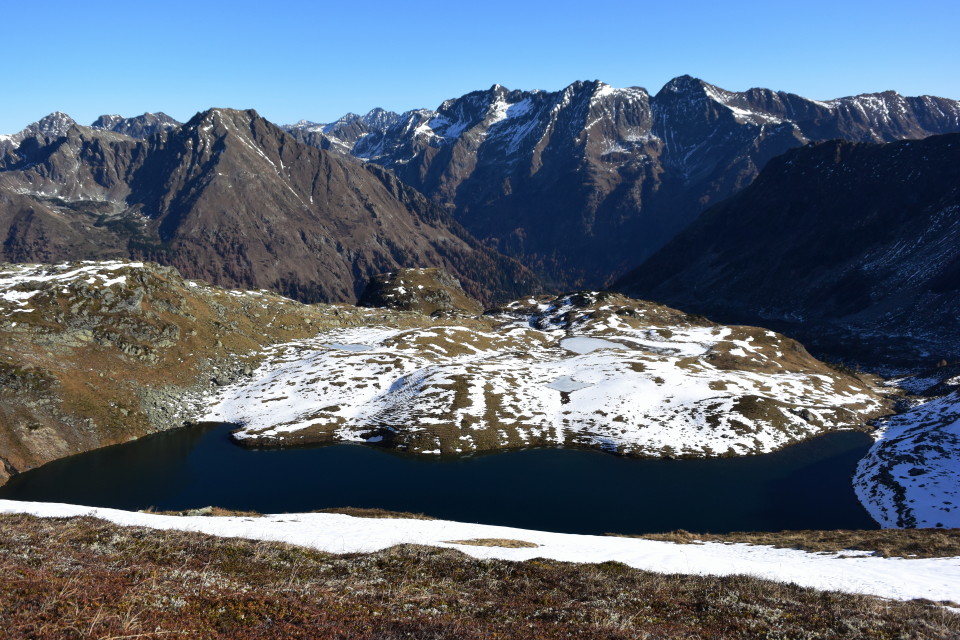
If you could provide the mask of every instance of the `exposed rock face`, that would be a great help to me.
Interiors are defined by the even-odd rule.
[[[402,115],[377,108],[362,116],[351,113],[342,117],[335,122],[327,124],[317,123],[303,120],[293,125],[282,127],[299,140],[308,144],[325,149],[330,149],[349,154],[357,141],[371,134],[375,134],[396,125],[401,120]]]
[[[795,341],[756,327],[726,327],[668,308],[607,293],[584,292],[562,296],[519,300],[479,318],[435,318],[433,323],[404,329],[392,327],[386,315],[373,327],[330,331],[264,351],[264,362],[253,375],[223,389],[204,419],[241,423],[236,440],[254,446],[285,446],[335,441],[360,441],[417,452],[450,454],[534,446],[587,446],[632,456],[721,456],[767,452],[837,428],[862,428],[868,419],[884,413],[885,401],[872,390],[871,382],[833,370],[813,358]]]
[[[272,289],[305,301],[354,301],[370,276],[403,266],[440,266],[457,276],[471,294],[489,300],[537,288],[535,277],[517,263],[481,245],[435,205],[379,167],[366,166],[300,143],[253,112],[215,109],[198,115],[181,127],[158,132],[143,141],[119,133],[70,125],[61,136],[28,136],[0,165],[0,230],[6,240],[0,248],[0,259],[16,262],[125,257],[151,260],[177,267],[183,274],[229,286]]]
[[[771,162],[753,184],[738,195],[712,208],[667,246],[616,286],[622,291],[732,321],[770,325],[800,338],[823,352],[867,364],[918,368],[944,358],[951,361],[960,358],[960,333],[956,330],[960,301],[960,135],[950,134],[921,140],[879,144],[858,144],[834,141],[797,149]]]
[[[66,114],[61,112],[54,112],[36,122],[29,125],[20,132],[10,135],[0,135],[0,160],[6,153],[14,151],[26,138],[37,138],[41,140],[47,140],[54,139],[65,134],[76,122]]]
[[[748,185],[771,158],[808,142],[835,138],[874,142],[919,138],[933,134],[960,131],[960,102],[928,96],[908,99],[891,91],[821,102],[763,88],[733,93],[686,75],[673,80],[653,96],[640,87],[617,89],[599,82],[576,82],[560,92],[511,91],[499,85],[444,102],[436,111],[423,109],[397,114],[376,110],[361,118],[352,114],[332,124],[301,123],[287,128],[311,144],[337,150],[391,168],[404,181],[455,212],[459,220],[470,232],[546,275],[551,289],[601,285],[636,265],[694,220],[702,210]]]
[[[427,314],[461,312],[472,315],[482,314],[483,308],[479,301],[468,296],[463,290],[459,282],[443,269],[403,269],[375,276],[371,279],[358,303],[359,306],[388,308]]]
[[[118,115],[102,115],[92,124],[91,128],[111,131],[140,139],[148,138],[155,133],[172,130],[179,127],[181,123],[162,112],[155,113],[146,113],[140,116],[125,118]]]

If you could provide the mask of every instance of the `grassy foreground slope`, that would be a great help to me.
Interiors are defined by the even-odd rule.
[[[960,634],[960,615],[923,601],[902,602],[816,590],[740,576],[722,578],[658,574],[632,569],[619,563],[576,564],[547,560],[517,562],[472,559],[456,551],[405,545],[370,554],[332,555],[287,545],[113,525],[93,518],[43,519],[25,515],[0,515],[0,636],[14,638],[280,638],[605,638],[952,638]]]

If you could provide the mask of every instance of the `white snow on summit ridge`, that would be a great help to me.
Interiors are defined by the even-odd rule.
[[[709,168],[716,147],[728,144],[729,131],[702,127],[710,122],[710,112],[729,112],[747,136],[760,135],[769,127],[796,139],[797,145],[826,136],[881,142],[960,130],[960,105],[958,101],[929,96],[903,97],[893,91],[818,101],[779,91],[756,89],[741,92],[729,91],[689,76],[681,76],[668,82],[655,97],[640,87],[617,88],[598,81],[578,81],[557,92],[509,90],[499,85],[443,102],[437,110],[420,109],[396,115],[396,119],[374,122],[368,113],[367,131],[359,138],[343,135],[351,128],[350,115],[328,125],[301,123],[292,127],[314,131],[320,127],[336,149],[387,166],[401,166],[419,158],[427,148],[464,143],[469,154],[485,147],[483,163],[501,162],[505,168],[514,167],[522,157],[530,157],[534,173],[541,165],[542,145],[573,140],[579,146],[587,136],[615,151],[619,159],[604,159],[607,171],[650,156],[662,139],[672,157],[668,162],[686,171],[692,167]],[[700,132],[680,146],[678,142],[692,131]]]

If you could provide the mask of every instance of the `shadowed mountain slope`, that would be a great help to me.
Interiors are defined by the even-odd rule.
[[[762,323],[796,336],[827,354],[873,364],[916,365],[960,357],[960,295],[960,135],[951,134],[914,141],[874,144],[833,141],[794,150],[771,162],[750,187],[710,210],[642,266],[617,283],[620,290],[730,321]]]

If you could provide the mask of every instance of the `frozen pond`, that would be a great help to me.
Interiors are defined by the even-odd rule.
[[[373,347],[369,345],[361,344],[330,343],[322,345],[328,348],[345,351],[354,352],[361,352],[373,349]]]
[[[599,349],[607,348],[620,349],[627,349],[627,347],[619,343],[599,338],[585,337],[574,337],[562,339],[560,343],[562,347],[570,351],[580,354],[587,354]]]

